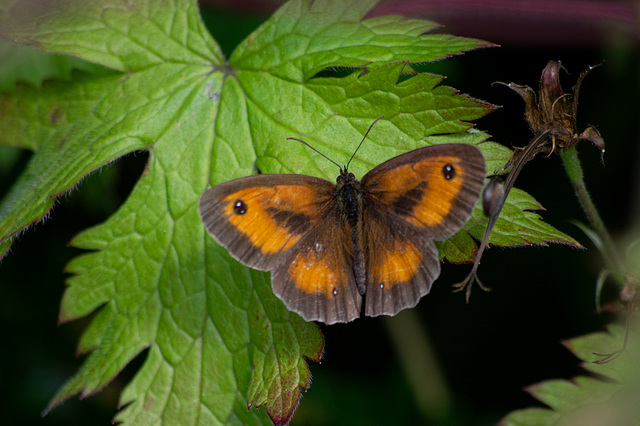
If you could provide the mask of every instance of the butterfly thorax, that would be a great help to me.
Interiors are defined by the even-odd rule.
[[[338,177],[334,193],[334,197],[338,203],[341,213],[345,217],[352,228],[356,225],[361,208],[360,206],[362,194],[360,182],[355,178],[354,174],[347,171],[344,167]]]

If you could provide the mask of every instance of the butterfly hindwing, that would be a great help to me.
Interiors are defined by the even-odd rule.
[[[348,322],[360,316],[362,298],[357,289],[353,267],[353,255],[354,249],[349,231],[339,212],[334,208],[320,225],[303,237],[273,272],[272,281],[274,293],[284,300],[289,309],[301,314],[306,320],[315,320],[330,324],[337,322]]]
[[[414,307],[422,297],[430,291],[433,282],[441,272],[437,249],[432,240],[425,238],[423,231],[392,216],[386,215],[372,207],[365,212],[365,216],[362,248],[366,259],[366,274],[367,278],[365,314],[369,316],[389,315],[393,316],[403,309]],[[366,228],[375,228],[374,233]]]

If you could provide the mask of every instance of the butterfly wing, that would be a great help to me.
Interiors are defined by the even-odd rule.
[[[367,283],[365,313],[370,316],[385,315],[394,315],[402,309],[415,306],[421,297],[429,292],[433,281],[439,276],[440,268],[438,253],[432,240],[445,240],[459,230],[469,217],[478,199],[483,184],[485,172],[484,158],[477,148],[462,144],[442,144],[418,149],[399,156],[379,165],[363,177],[362,185],[365,195],[362,219],[359,232],[366,263]]]
[[[352,238],[344,220],[334,205],[324,221],[306,235],[284,259],[283,266],[275,269],[272,278],[274,293],[284,300],[290,310],[298,313],[308,321],[315,320],[330,324],[338,322],[348,322],[360,316],[362,298],[357,289],[353,268],[353,247]]]
[[[199,209],[203,222],[210,234],[238,260],[246,265],[258,270],[273,270],[289,251],[312,229],[317,226],[330,207],[330,196],[333,186],[330,182],[318,178],[296,175],[270,175],[266,174],[246,177],[228,181],[210,188],[202,195],[199,205]]]
[[[366,260],[366,299],[365,314],[369,316],[389,315],[393,316],[403,309],[414,307],[422,297],[430,291],[432,283],[440,275],[440,265],[437,248],[424,232],[408,223],[370,208],[368,212],[363,236],[362,247]]]
[[[334,185],[328,181],[310,176],[281,174],[251,176],[230,181],[217,185],[205,191],[200,201],[199,209],[203,222],[210,234],[238,260],[244,264],[255,269],[272,271],[272,284],[275,294],[282,299],[289,309],[299,313],[307,320],[318,320],[326,322],[348,321],[358,316],[361,303],[353,275],[351,238],[333,203]]]

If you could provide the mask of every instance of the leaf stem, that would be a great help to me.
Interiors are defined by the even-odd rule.
[[[586,215],[590,225],[600,238],[602,243],[601,252],[607,268],[612,272],[616,280],[620,286],[624,286],[624,266],[616,247],[586,187],[583,170],[578,156],[576,147],[574,146],[560,153],[565,169],[573,187],[577,197]]]
[[[413,391],[414,397],[420,411],[425,419],[436,424],[442,424],[445,419],[450,417],[453,404],[453,398],[432,342],[428,332],[414,309],[406,309],[393,318],[384,317],[384,322],[396,352],[401,365],[405,372],[408,381]]]

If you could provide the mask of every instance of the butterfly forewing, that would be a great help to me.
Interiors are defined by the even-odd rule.
[[[209,233],[239,261],[253,268],[263,270],[272,270],[299,241],[324,218],[330,209],[334,185],[323,179],[308,176],[284,175],[263,175],[251,176],[230,181],[217,185],[207,190],[201,198],[199,208],[202,219]]]
[[[364,176],[362,180],[363,191],[383,206],[379,208],[423,230],[431,238],[437,240],[445,240],[459,230],[469,217],[478,199],[484,180],[485,169],[483,156],[476,147],[463,144],[442,144],[417,149],[391,159],[377,166]]]

